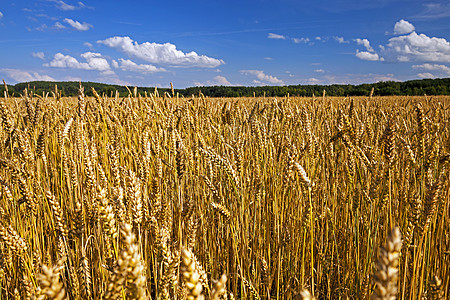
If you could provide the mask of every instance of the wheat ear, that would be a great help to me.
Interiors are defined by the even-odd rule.
[[[380,250],[379,258],[377,264],[377,269],[374,278],[376,284],[375,291],[371,299],[392,300],[396,299],[397,292],[398,270],[399,260],[402,244],[400,228],[395,227],[388,235],[386,243]]]

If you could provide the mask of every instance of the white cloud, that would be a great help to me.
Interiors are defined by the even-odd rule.
[[[273,60],[273,58],[271,57],[266,57],[263,59],[268,60]]]
[[[205,83],[195,82],[193,83],[197,86],[233,86],[227,79],[226,77],[218,75],[219,76],[216,76],[211,80],[206,81]]]
[[[102,70],[101,75],[115,75],[116,73],[112,70],[105,70],[107,71],[103,71]]]
[[[77,9],[76,8],[74,5],[70,5],[68,4],[63,1],[56,1],[54,2],[58,4],[58,8],[62,10],[68,11],[73,10]]]
[[[433,74],[429,73],[419,73],[416,75],[420,78],[424,78],[422,79],[429,78],[435,78],[435,76]]]
[[[167,71],[163,68],[159,68],[152,65],[146,64],[137,64],[134,62],[130,60],[120,58],[119,61],[120,65],[120,69],[124,71],[129,71],[143,73],[148,73],[163,72]],[[113,61],[114,67],[119,67],[119,64],[115,61]]]
[[[71,11],[79,9],[86,7],[86,6],[84,3],[80,2],[76,3],[78,4],[77,6],[69,4],[61,0],[49,0],[50,2],[54,2],[56,5],[58,9],[65,11]]]
[[[314,71],[314,72],[318,73],[322,73],[326,72],[322,69],[317,69],[315,70]]]
[[[36,72],[31,71],[27,71],[15,69],[0,69],[0,72],[5,74],[9,77],[18,82],[39,81],[55,81],[55,79],[47,75],[42,75]]]
[[[354,39],[355,43],[366,46],[367,51],[357,51],[356,56],[363,60],[381,61],[400,62],[425,62],[450,63],[450,42],[444,38],[430,37],[424,34],[419,34],[413,31],[408,34],[405,34],[390,38],[387,45],[379,45],[380,51],[376,53],[367,39]],[[407,32],[414,29],[414,26],[406,21],[402,20],[397,22],[395,28],[396,33]]]
[[[315,39],[319,41],[323,40],[322,39],[320,36],[316,36]]]
[[[93,44],[88,42],[85,42],[82,44],[91,49],[93,48]]]
[[[283,39],[283,40],[287,38],[285,36],[273,33],[268,33],[268,34],[267,38],[272,39]]]
[[[261,82],[265,82],[273,84],[277,84],[281,85],[284,84],[282,80],[278,79],[278,78],[273,76],[267,75],[261,70],[241,70],[240,73],[246,75],[251,75],[256,76],[259,81]]]
[[[53,26],[53,28],[59,30],[66,29],[66,26],[65,26],[59,22],[56,22]]]
[[[117,68],[115,69],[119,68],[119,64],[116,60],[112,60],[111,64],[113,68]]]
[[[424,63],[426,64],[418,65],[413,65],[412,68],[415,69],[422,69],[430,71],[437,71],[442,72],[448,74],[450,74],[450,67],[449,67],[445,65],[434,64]]]
[[[289,77],[295,77],[295,75],[291,73],[291,72],[287,70],[286,72],[285,70],[286,75],[287,73]]]
[[[345,40],[344,37],[333,36],[335,37],[333,37],[338,43],[342,44],[343,43],[349,43],[349,41]]]
[[[4,13],[0,12],[0,19],[2,19],[4,15],[2,14]]]
[[[32,56],[36,58],[38,58],[42,60],[46,57],[45,56],[44,52],[32,52]]]
[[[79,31],[86,31],[90,29],[90,28],[94,26],[85,22],[81,23],[68,18],[65,18],[64,21],[74,28]]]
[[[384,51],[385,52],[383,56],[392,61],[398,61],[402,62],[411,61],[446,62],[450,62],[450,42],[443,38],[429,37],[424,34],[418,34],[415,32],[409,33],[411,34],[391,38]]]
[[[87,62],[90,68],[90,69],[94,70],[105,71],[110,69],[109,63],[108,63],[106,59],[104,59],[100,53],[87,52],[80,55],[82,56]]]
[[[226,78],[226,77],[218,75],[214,77],[214,81],[213,82],[218,85],[224,86],[228,86],[232,85]]]
[[[58,53],[54,55],[54,59],[49,63],[45,63],[44,66],[48,67],[67,68],[84,69],[88,69],[89,67],[87,63],[81,63],[76,59],[75,58],[68,55],[63,55],[62,53]]]
[[[103,58],[100,53],[87,52],[80,55],[87,61],[85,62],[80,62],[75,58],[71,56],[60,53],[55,54],[54,59],[49,63],[43,65],[47,67],[66,68],[80,69],[89,70],[95,70],[105,72],[110,70],[110,66],[106,59]]]
[[[406,21],[403,19],[402,19],[396,23],[394,27],[394,34],[406,34],[411,32],[415,30],[415,28],[412,24],[407,21]]]
[[[320,80],[316,78],[310,78],[307,80],[308,84],[316,84],[320,83]]]
[[[309,38],[305,38],[301,37],[303,38],[292,38],[292,41],[297,44],[302,43],[306,43],[310,42],[310,39]]]
[[[369,41],[366,39],[360,39],[358,38],[353,40],[359,45],[363,45],[367,50],[367,51],[372,52],[374,52],[374,50],[371,46]]]
[[[357,57],[362,60],[373,61],[383,61],[384,59],[385,58],[379,57],[380,56],[376,53],[372,53],[365,51],[361,51],[357,50],[356,53],[356,57]]]
[[[135,57],[151,63],[172,65],[174,66],[197,67],[202,67],[213,68],[225,63],[224,61],[219,59],[213,58],[203,55],[199,55],[195,52],[184,53],[176,48],[176,46],[170,43],[161,44],[146,42],[140,44],[129,37],[122,37],[116,36],[107,39],[96,41],[99,43],[115,49],[124,53],[132,57]]]

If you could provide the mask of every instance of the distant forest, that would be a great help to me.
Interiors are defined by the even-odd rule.
[[[404,95],[450,95],[450,78],[444,78],[442,79],[432,79],[414,80],[402,82],[387,81],[370,84],[352,85],[341,85],[337,84],[329,85],[300,85],[278,86],[259,86],[255,87],[237,86],[209,86],[191,87],[184,89],[175,89],[174,93],[186,97],[193,95],[197,95],[201,92],[204,95],[210,97],[251,97],[256,96],[279,97],[288,95],[295,96],[321,96],[325,89],[327,96],[369,96],[373,87],[375,96]],[[15,85],[8,85],[8,91],[10,96],[18,96],[23,93],[25,87],[30,92],[41,95],[48,92],[55,91],[55,84],[62,96],[76,96],[80,82],[60,82],[34,81],[32,82],[19,83]],[[93,87],[99,95],[105,95],[109,96],[114,95],[118,91],[121,97],[128,95],[129,91],[125,86],[113,85],[91,82],[82,82],[87,96],[92,96],[91,88]],[[145,92],[152,93],[155,91],[155,87],[137,87],[137,91],[143,95]],[[162,95],[167,92],[170,96],[172,93],[171,89],[165,88],[158,88],[158,93]],[[5,87],[1,85],[0,90],[2,96],[4,93]],[[132,93],[135,87],[129,87]]]

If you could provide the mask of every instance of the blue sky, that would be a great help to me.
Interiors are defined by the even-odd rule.
[[[130,85],[168,87],[171,81],[178,88],[200,85],[269,85],[312,84],[354,84],[393,80],[403,81],[413,79],[450,77],[450,5],[449,1],[339,0],[330,1],[312,0],[301,1],[287,0],[272,1],[258,0],[223,0],[163,1],[46,0],[24,1],[11,0],[0,2],[0,78],[10,83],[38,80],[76,81],[80,80]]]

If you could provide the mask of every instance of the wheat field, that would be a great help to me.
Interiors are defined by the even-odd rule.
[[[450,182],[449,178],[450,146],[450,97],[434,96],[410,97],[304,98],[208,98],[201,94],[184,99],[172,93],[142,95],[135,89],[128,97],[86,96],[81,86],[78,97],[62,98],[57,94],[35,95],[25,90],[21,98],[12,98],[6,92],[0,101],[1,126],[0,133],[0,299],[428,299],[446,299],[450,297]]]

